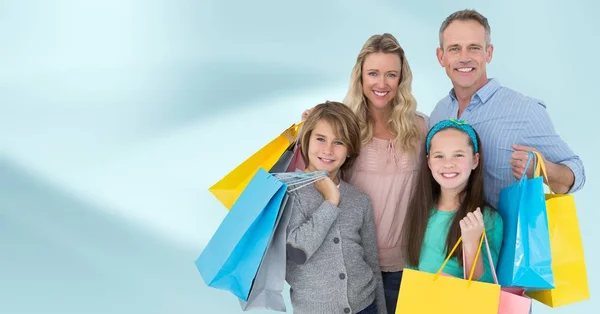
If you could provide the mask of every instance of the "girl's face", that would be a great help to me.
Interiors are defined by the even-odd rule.
[[[457,193],[462,192],[465,188],[471,173],[479,164],[479,154],[473,154],[473,148],[470,143],[470,138],[466,133],[452,128],[448,128],[436,133],[431,140],[430,148],[430,152],[428,156],[428,164],[433,177],[440,185],[442,191]]]
[[[346,146],[341,140],[336,137],[334,130],[330,124],[324,120],[317,121],[317,123],[310,136],[308,151],[309,164],[307,168],[311,171],[323,170],[328,172],[331,178],[336,178],[339,169],[345,161],[348,153],[348,150]]]

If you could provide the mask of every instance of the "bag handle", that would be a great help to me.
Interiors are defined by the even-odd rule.
[[[327,171],[315,171],[313,172],[290,172],[272,173],[273,176],[288,186],[288,192],[292,192],[299,189],[309,185],[317,181],[324,179],[327,175]]]
[[[528,151],[528,159],[525,166],[525,169],[528,169],[532,159],[535,165],[534,168],[534,178],[542,176],[546,182],[549,182],[544,160],[539,152],[532,151]],[[521,177],[520,182],[524,182],[527,179],[526,170]],[[548,183],[547,185],[551,194],[555,194]]]
[[[535,173],[537,173],[537,175],[534,175],[534,177],[539,176],[539,175],[537,168],[540,166],[538,162],[537,161],[537,155],[533,154],[533,152],[529,151],[528,152],[528,158],[524,169],[528,169],[531,162],[533,160],[535,166],[534,166],[536,170]],[[527,175],[526,170],[522,175],[520,179],[520,183],[521,183],[527,180]]]
[[[481,237],[476,255],[468,277],[469,285],[471,284],[472,278],[475,268],[477,261],[479,257],[484,239],[488,239],[485,236],[485,229]],[[444,262],[437,272],[435,276],[434,275],[434,280],[436,280],[439,276],[442,271],[462,240],[462,236],[461,236],[451,251],[446,258]],[[464,256],[464,249],[463,251],[463,258]],[[491,260],[491,254],[490,256],[490,262]]]
[[[294,124],[283,132],[282,131],[281,136],[283,136],[287,139],[290,144],[298,141],[298,136],[300,133],[302,126],[304,122],[302,121],[303,122],[296,123]]]
[[[547,171],[545,165],[544,159],[543,158],[539,152],[529,152],[532,153],[536,156],[537,160],[536,167],[535,166],[534,176],[538,178],[541,174],[545,180],[545,181],[549,183],[547,185],[551,194],[554,194],[550,186]]]
[[[498,281],[495,269],[492,258],[488,240],[486,235],[484,231],[483,236],[483,238],[486,246],[488,259],[490,268],[491,273],[492,271],[492,276],[495,284],[498,284]],[[463,251],[463,271],[465,274],[464,279],[466,279],[466,273],[464,267],[466,265],[465,260],[464,249]]]

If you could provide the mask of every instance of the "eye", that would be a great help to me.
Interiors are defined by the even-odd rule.
[[[397,76],[398,75],[394,73],[391,73],[387,75],[392,78],[396,78]]]
[[[376,76],[377,74],[377,72],[375,72],[371,71],[373,72],[368,72],[368,75],[371,76]]]
[[[471,50],[480,50],[480,47],[476,46],[475,47],[471,47]]]
[[[432,158],[439,159],[443,158],[443,156],[441,155],[434,155],[434,157]]]
[[[340,141],[335,141],[334,144],[337,145],[344,145],[344,143]]]
[[[317,137],[316,140],[322,142],[326,141],[325,140],[325,139],[321,137]]]
[[[449,48],[449,51],[454,52],[458,51],[458,47],[453,47]]]
[[[459,158],[464,157],[464,154],[460,153],[454,155],[455,158]]]

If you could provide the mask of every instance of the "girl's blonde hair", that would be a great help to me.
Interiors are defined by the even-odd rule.
[[[354,111],[358,118],[362,136],[362,143],[365,144],[372,140],[374,131],[374,121],[369,117],[367,101],[363,93],[362,76],[362,68],[367,55],[378,52],[389,53],[395,54],[399,56],[401,65],[399,84],[396,95],[392,101],[392,112],[387,122],[388,128],[395,138],[396,145],[403,150],[409,152],[414,152],[420,135],[419,128],[415,120],[417,103],[412,93],[412,73],[404,52],[397,40],[393,35],[385,33],[381,35],[374,35],[369,38],[363,46],[358,56],[350,78],[350,87],[343,102]]]

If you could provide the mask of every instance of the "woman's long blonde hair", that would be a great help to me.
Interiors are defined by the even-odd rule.
[[[401,69],[399,83],[396,95],[392,101],[392,112],[387,122],[387,127],[395,138],[396,146],[407,152],[414,152],[420,135],[419,128],[415,121],[417,103],[412,93],[412,73],[404,52],[397,40],[393,35],[386,33],[380,35],[374,35],[369,38],[363,46],[356,60],[356,63],[352,71],[349,89],[343,102],[352,109],[358,117],[361,130],[363,145],[372,140],[374,132],[374,121],[369,117],[367,101],[363,93],[362,78],[362,69],[365,58],[368,54],[379,52],[396,54],[400,57]]]

